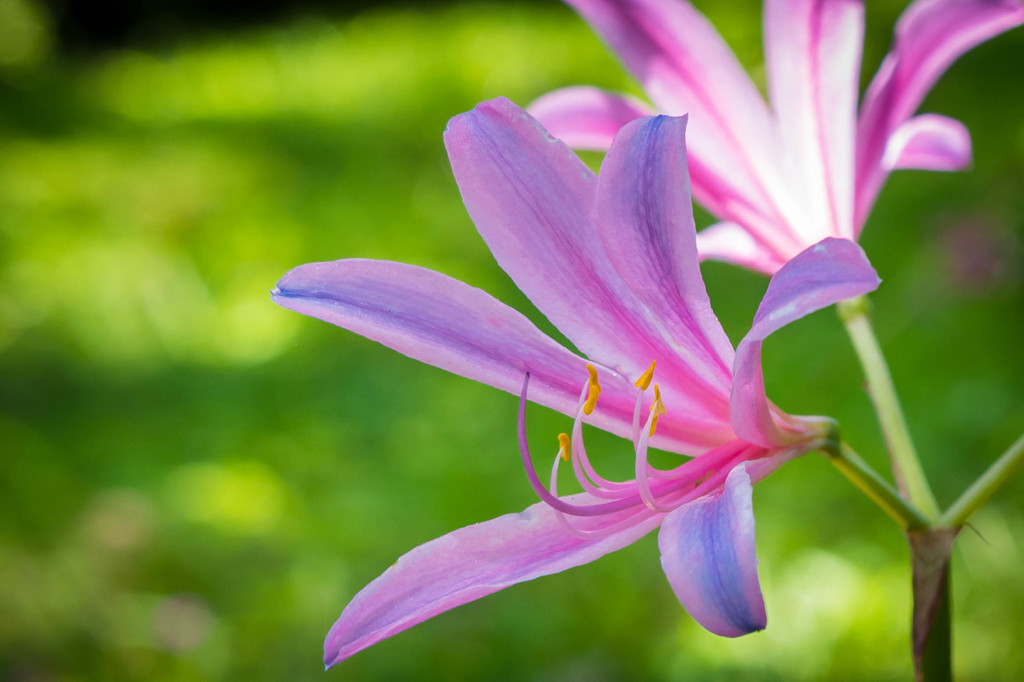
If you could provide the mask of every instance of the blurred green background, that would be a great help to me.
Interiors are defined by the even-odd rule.
[[[520,467],[514,437],[516,398],[415,363],[356,336],[273,306],[267,292],[287,269],[303,262],[358,256],[413,262],[454,275],[540,318],[490,258],[461,205],[440,140],[447,118],[501,94],[523,104],[554,87],[585,82],[636,91],[610,54],[574,15],[558,2],[370,6],[344,12],[310,7],[231,22],[175,13],[172,4],[93,41],[67,7],[30,0],[0,0],[0,679],[5,681],[423,679],[554,680],[722,680],[909,679],[909,557],[898,529],[816,454],[797,460],[759,486],[755,494],[761,574],[769,613],[769,630],[734,642],[704,633],[680,608],[661,573],[654,536],[586,567],[508,590],[434,619],[322,672],[321,639],[348,599],[403,552],[452,529],[526,507],[535,501]],[[874,297],[877,327],[940,502],[948,503],[1024,429],[1024,93],[1021,78],[1024,31],[1017,30],[968,53],[942,80],[923,108],[964,119],[974,135],[976,166],[967,174],[899,173],[889,180],[862,242],[885,282]],[[1024,481],[1019,477],[973,520],[954,557],[956,668],[964,680],[1014,679],[1024,675]],[[775,335],[766,348],[768,393],[789,412],[837,416],[852,444],[882,470],[886,459],[851,349],[832,311],[824,311]],[[745,331],[767,282],[760,276],[712,263],[704,268],[714,304],[734,341]],[[760,6],[755,0],[699,2],[761,81]],[[865,73],[871,74],[886,50],[902,0],[880,0],[869,7]],[[632,467],[628,444],[594,433],[591,450],[612,472]],[[542,449],[569,420],[536,407],[530,431]]]

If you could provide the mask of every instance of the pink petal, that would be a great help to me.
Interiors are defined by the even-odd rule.
[[[672,354],[658,359],[660,368],[671,367],[680,378],[678,384],[700,403],[721,401],[722,421],[727,421],[733,347],[712,310],[699,269],[686,160],[685,134],[687,117],[660,116],[635,120],[622,128],[603,163],[599,178],[595,215],[602,242],[614,268],[648,311],[649,325],[661,327],[663,337],[670,340]],[[673,405],[668,395],[665,404]]]
[[[648,340],[650,331],[637,323],[639,307],[606,258],[590,218],[597,183],[596,177],[565,144],[551,137],[532,117],[509,101],[502,98],[478,104],[472,111],[453,117],[444,135],[455,178],[469,214],[500,265],[541,312],[583,353],[630,376],[640,376],[653,357]]]
[[[703,229],[696,234],[696,242],[701,261],[707,259],[728,262],[770,275],[779,269],[785,262],[775,257],[743,227],[735,223],[726,221],[714,224]]]
[[[587,375],[586,360],[565,349],[534,326],[526,317],[480,290],[436,272],[406,264],[372,260],[353,259],[299,266],[285,275],[272,294],[273,301],[284,307],[331,323],[381,343],[412,358],[518,395],[526,372],[532,373],[530,399],[572,416],[576,412],[579,393]],[[600,407],[592,416],[593,423],[624,436],[630,437],[635,390],[630,383],[612,371],[601,367],[602,393]],[[672,440],[671,424],[666,424],[665,438]],[[690,447],[688,442],[676,442],[677,449]]]
[[[902,15],[896,27],[895,43],[868,87],[858,123],[856,225],[859,230],[888,174],[882,163],[891,134],[912,115],[935,82],[958,57],[978,44],[1024,23],[1024,5],[1017,0],[916,0]]]
[[[690,3],[679,0],[567,0],[611,47],[644,87],[648,95],[661,111],[672,115],[690,114],[690,169],[694,196],[715,215],[746,225],[783,257],[799,249],[793,235],[786,232],[786,216],[796,209],[786,189],[788,180],[778,168],[779,148],[772,116],[759,92],[713,26]]]
[[[746,441],[766,447],[784,445],[792,439],[773,421],[765,394],[761,362],[761,346],[767,336],[786,325],[815,311],[842,300],[867,293],[877,288],[880,281],[860,247],[855,243],[846,239],[828,238],[801,252],[774,275],[755,316],[751,329],[738,346],[734,372],[734,385],[732,397],[732,424],[737,435]]]
[[[631,379],[638,379],[652,361],[666,361],[676,353],[672,340],[621,278],[610,261],[592,219],[597,184],[591,171],[561,142],[551,137],[534,119],[506,99],[498,99],[478,105],[473,111],[453,118],[444,137],[466,207],[499,264],[548,319],[585,355]],[[710,406],[692,399],[683,406],[693,409],[673,411],[665,424],[671,437],[697,443],[732,438],[724,403]],[[672,373],[662,376],[662,389],[684,401],[690,396],[686,386],[670,385],[678,377]]]
[[[723,488],[683,505],[665,517],[658,537],[663,569],[679,601],[695,620],[712,633],[728,637],[736,637],[766,628],[767,617],[758,579],[752,503],[752,485],[744,464],[732,468]]]
[[[783,145],[800,178],[804,220],[793,226],[801,232],[805,243],[815,242],[825,236],[852,237],[853,174],[855,130],[859,72],[863,34],[863,7],[860,0],[768,0],[765,4],[765,48],[772,106],[777,115]]]
[[[972,160],[970,135],[965,125],[957,120],[934,114],[923,114],[910,119],[898,127],[890,138],[881,163],[886,170],[897,169],[916,169],[942,171],[953,171],[965,169],[971,165]]]
[[[493,520],[460,529],[413,549],[357,594],[331,629],[325,641],[325,663],[329,667],[367,647],[436,615],[512,585],[588,563],[606,554],[631,544],[657,526],[662,517],[641,507],[609,516],[573,519],[575,526],[590,530],[625,522],[625,527],[600,539],[583,539],[565,531],[550,506],[539,502],[521,513],[502,516]],[[566,498],[570,502],[582,504],[600,500],[582,494]]]
[[[553,91],[534,101],[527,109],[550,133],[573,148],[605,151],[610,147],[615,135],[622,126],[637,118],[655,113],[650,107],[633,97],[610,93],[597,88],[585,86],[575,86]]]

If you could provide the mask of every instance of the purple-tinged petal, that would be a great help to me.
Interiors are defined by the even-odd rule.
[[[712,309],[700,272],[690,194],[685,141],[686,117],[659,116],[635,120],[623,127],[602,164],[595,207],[595,220],[607,254],[617,272],[650,313],[650,324],[664,328],[663,336],[671,341],[674,356],[681,361],[675,370],[695,377],[694,392],[703,384],[714,389],[709,398],[723,398],[723,410],[726,415],[734,350]]]
[[[351,259],[325,263],[313,263],[294,268],[281,279],[271,297],[279,305],[326,321],[379,342],[410,357],[518,395],[526,372],[533,375],[532,399],[568,415],[575,414],[580,387],[587,377],[586,360],[572,353],[538,330],[526,317],[482,291],[434,271],[400,263],[373,260]],[[595,424],[629,438],[635,392],[630,383],[610,370],[600,372],[603,388],[601,408],[592,416]]]
[[[769,89],[787,159],[793,163],[801,180],[801,201],[805,207],[804,220],[794,225],[808,244],[826,236],[853,238],[852,214],[854,187],[853,170],[858,82],[863,36],[863,6],[860,0],[767,0],[765,4],[765,46]]]
[[[744,228],[738,224],[726,221],[714,224],[703,229],[696,234],[696,241],[700,260],[717,260],[731,263],[770,275],[779,269],[785,262],[775,257]]]
[[[855,225],[859,231],[887,175],[882,163],[891,134],[912,115],[935,82],[954,61],[971,48],[1005,31],[1024,24],[1024,5],[1018,0],[917,0],[904,11],[896,27],[894,45],[871,82],[865,95],[858,124],[856,179],[857,188]]]
[[[634,542],[657,526],[662,517],[641,506],[607,516],[572,519],[573,524],[584,530],[595,530],[623,524],[619,530],[600,538],[585,539],[567,532],[550,506],[539,502],[519,514],[511,514],[460,529],[413,549],[357,594],[331,629],[325,641],[325,664],[331,666],[367,647],[443,612],[516,584],[585,564]],[[584,494],[564,498],[569,502],[587,504],[600,500]]]
[[[880,281],[861,248],[855,243],[845,239],[827,238],[797,255],[774,275],[756,314],[751,328],[737,348],[732,399],[732,423],[737,436],[764,447],[784,445],[792,440],[773,420],[765,393],[761,363],[761,346],[766,337],[778,329],[813,312],[842,300],[874,291]]]
[[[552,138],[536,120],[510,102],[499,97],[451,120],[445,138],[454,173],[468,211],[498,262],[543,314],[585,355],[631,379],[640,378],[652,360],[662,362],[675,355],[674,345],[611,265],[592,218],[597,181],[594,175],[563,142]],[[692,439],[731,438],[725,403],[708,405],[693,399],[664,423],[675,434],[699,421],[702,425]],[[689,393],[684,388],[670,385],[678,376],[662,374],[662,389],[685,400]]]
[[[573,86],[550,92],[533,102],[527,109],[551,134],[575,149],[585,149],[605,151],[609,148],[616,134],[621,127],[634,119],[655,113],[649,106],[633,97],[611,93],[597,88],[586,86]]]
[[[636,541],[659,525],[666,516],[647,508],[637,493],[633,504],[611,512],[595,515],[560,515],[544,501],[519,512],[457,530],[410,551],[355,596],[330,631],[325,642],[325,662],[330,666],[369,646],[443,612],[518,583],[583,565]],[[685,505],[730,485],[727,481],[739,479],[732,473],[738,464],[750,474],[746,485],[767,475],[800,451],[783,451],[766,458],[765,450],[735,439],[704,458],[696,458],[678,467],[676,481],[666,479],[655,485],[671,489],[663,499],[671,499],[672,505]],[[566,506],[581,509],[594,505],[607,505],[609,499],[584,493],[557,498]]]
[[[690,114],[690,169],[694,196],[715,215],[747,225],[783,257],[799,249],[795,236],[778,227],[787,223],[785,218],[799,210],[786,188],[788,180],[779,169],[779,148],[773,119],[762,96],[710,22],[689,3],[681,0],[566,0],[618,54],[661,112],[673,115]]]
[[[723,488],[683,505],[665,517],[658,537],[663,569],[679,601],[695,620],[712,633],[728,637],[736,637],[764,629],[768,621],[758,579],[751,480],[743,463],[731,470]]]
[[[639,307],[606,258],[590,218],[597,183],[595,174],[562,142],[551,137],[534,118],[506,99],[500,98],[479,104],[471,111],[452,118],[444,135],[452,168],[466,208],[498,263],[540,311],[584,354],[629,376],[640,376],[653,357],[647,341],[652,336],[636,312]]]
[[[972,159],[970,134],[965,125],[958,120],[935,114],[923,114],[910,119],[898,127],[890,138],[881,163],[886,170],[899,169],[916,169],[940,171],[953,171],[965,169],[971,165]]]

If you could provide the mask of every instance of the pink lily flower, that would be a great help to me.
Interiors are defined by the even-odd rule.
[[[815,310],[877,288],[879,280],[857,244],[828,238],[798,255],[774,276],[749,332],[735,352],[712,310],[699,269],[684,141],[686,119],[662,116],[629,122],[616,136],[597,177],[570,149],[509,100],[496,99],[452,119],[444,136],[450,160],[467,209],[502,269],[583,355],[558,344],[521,314],[482,291],[433,271],[401,263],[354,259],[303,265],[286,274],[272,294],[277,304],[349,329],[423,362],[519,395],[519,445],[527,476],[541,501],[523,511],[457,530],[410,551],[354,597],[330,631],[324,647],[328,666],[437,614],[519,582],[582,565],[629,544],[658,527],[663,569],[683,606],[709,631],[733,637],[765,627],[766,618],[756,570],[751,486],[787,460],[821,446],[829,431],[828,419],[788,416],[765,398],[760,362],[762,341],[775,330]],[[574,418],[570,434],[562,434],[547,487],[535,471],[527,443],[526,400],[536,401]],[[616,482],[598,475],[586,454],[583,421],[631,439],[636,479]],[[695,456],[669,471],[650,467],[646,455],[650,446]],[[566,497],[558,493],[558,465],[564,459],[583,491]]]
[[[863,3],[859,0],[764,0],[764,39],[769,99],[767,103],[711,23],[686,0],[566,0],[612,48],[643,87],[657,111],[673,115],[690,114],[690,172],[694,198],[722,221],[698,233],[700,257],[726,261],[771,274],[804,248],[826,237],[857,239],[882,185],[892,170],[906,168],[948,171],[962,169],[971,163],[970,136],[962,122],[935,114],[912,116],[936,80],[964,51],[1024,22],[1024,7],[1019,0],[914,0],[896,24],[894,44],[869,85],[857,113],[857,97],[863,35]],[[547,94],[528,108],[552,133],[574,147],[607,150],[617,130],[628,121],[654,111],[638,99],[589,87],[570,87]]]

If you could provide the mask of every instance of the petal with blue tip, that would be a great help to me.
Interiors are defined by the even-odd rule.
[[[722,489],[681,506],[665,517],[659,535],[662,567],[678,600],[695,620],[712,633],[728,637],[737,637],[765,628],[767,619],[757,573],[751,481],[744,465],[739,465],[730,472]]]

